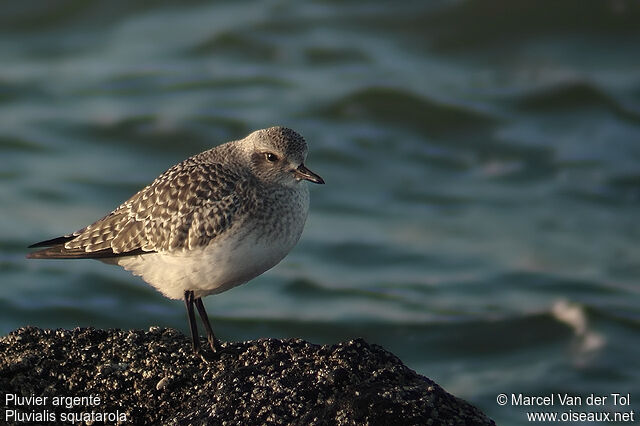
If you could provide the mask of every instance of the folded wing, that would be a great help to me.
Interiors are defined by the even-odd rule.
[[[218,164],[197,161],[192,157],[166,171],[151,184],[137,193],[108,215],[92,224],[71,234],[33,244],[30,248],[48,247],[29,254],[28,258],[64,259],[75,258],[109,258],[165,251],[191,249],[208,244],[232,226],[237,212],[247,205],[243,201],[247,196],[246,176],[242,177]]]

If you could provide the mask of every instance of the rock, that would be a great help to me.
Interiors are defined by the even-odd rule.
[[[65,421],[78,423],[181,424],[313,424],[489,425],[495,423],[470,404],[447,393],[439,385],[409,369],[395,356],[382,348],[359,339],[330,346],[318,346],[299,339],[284,340],[268,339],[223,344],[224,352],[212,355],[208,363],[192,354],[189,340],[177,330],[154,327],[147,331],[99,330],[91,328],[77,328],[73,330],[46,330],[25,326],[0,339],[0,382],[7,423]]]

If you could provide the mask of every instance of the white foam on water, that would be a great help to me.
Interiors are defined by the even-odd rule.
[[[573,329],[575,335],[577,340],[577,352],[580,354],[589,354],[598,350],[604,346],[606,342],[605,338],[601,335],[589,329],[588,320],[584,310],[580,305],[566,301],[561,299],[554,302],[551,309],[551,313],[555,319],[566,324]]]

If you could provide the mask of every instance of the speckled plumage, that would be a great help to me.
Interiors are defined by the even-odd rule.
[[[292,130],[280,126],[254,132],[241,140],[227,143],[193,156],[169,169],[102,219],[69,235],[37,243],[31,247],[50,247],[30,254],[31,258],[95,258],[110,263],[118,264],[140,276],[168,297],[178,299],[188,290],[194,292],[196,298],[220,292],[251,279],[278,263],[293,247],[300,237],[308,211],[308,188],[301,180],[323,183],[321,178],[304,167],[307,150],[305,139]],[[271,162],[264,157],[274,152],[279,162]]]
[[[207,244],[230,227],[236,214],[243,209],[246,214],[251,208],[250,200],[256,197],[257,188],[246,183],[252,178],[245,170],[234,170],[215,161],[223,161],[221,154],[229,149],[214,149],[190,158],[172,167],[104,218],[72,234],[74,238],[64,244],[67,251],[80,250],[87,253],[109,250],[116,254],[122,254],[139,249],[145,252],[193,249]]]

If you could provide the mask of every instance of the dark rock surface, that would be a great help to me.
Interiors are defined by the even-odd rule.
[[[330,346],[317,346],[301,340],[262,339],[254,341],[223,344],[227,352],[215,355],[207,362],[192,354],[189,340],[177,330],[156,328],[145,331],[100,330],[89,328],[69,330],[49,330],[28,327],[19,329],[0,339],[0,390],[4,406],[0,422],[14,423],[26,417],[41,424],[51,420],[75,419],[77,423],[117,423],[117,417],[129,424],[321,424],[482,425],[494,423],[475,407],[449,394],[433,382],[409,369],[395,356],[382,348],[359,339]],[[54,397],[85,397],[84,400],[55,400]],[[48,397],[37,400],[19,400],[17,397]],[[6,410],[15,410],[10,418],[4,418]]]

